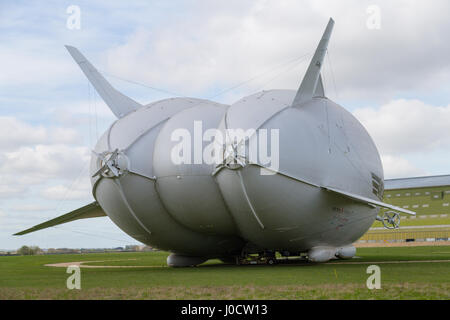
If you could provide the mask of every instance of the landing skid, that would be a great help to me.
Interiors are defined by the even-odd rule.
[[[245,254],[247,255],[239,256],[235,257],[235,265],[265,265],[286,264],[291,264],[308,262],[306,255],[299,256],[295,257],[276,257],[275,254]]]

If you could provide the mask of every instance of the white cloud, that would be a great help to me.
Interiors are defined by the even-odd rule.
[[[49,211],[53,209],[53,207],[48,205],[38,204],[17,204],[19,205],[14,205],[10,207],[11,210],[19,212],[32,212]]]
[[[384,169],[385,177],[386,179],[393,178],[401,178],[421,176],[426,175],[425,171],[415,166],[406,159],[399,157],[389,155],[381,156]]]
[[[23,197],[30,188],[37,189],[55,180],[69,182],[77,177],[83,170],[87,173],[87,167],[90,157],[90,150],[86,147],[77,145],[80,141],[80,134],[74,129],[59,127],[46,127],[42,125],[37,126],[28,124],[13,117],[0,117],[0,198],[8,198],[16,196]]]
[[[46,199],[53,200],[80,200],[87,199],[92,197],[91,189],[89,181],[86,179],[82,179],[82,182],[74,186],[58,185],[46,188],[39,194]]]
[[[314,34],[286,32],[276,24],[267,25],[266,13],[262,16],[254,15],[256,10],[243,10],[235,7],[236,11],[231,12],[212,11],[207,13],[202,10],[191,19],[154,31],[139,29],[129,37],[126,43],[108,51],[108,66],[112,73],[124,76],[129,79],[133,79],[183,93],[207,90],[216,86],[225,87],[247,79],[275,65],[314,50],[313,46],[304,48],[301,43],[305,36],[318,38],[319,34]],[[291,84],[297,85],[299,78],[298,74],[290,75]]]
[[[368,1],[348,0],[344,4],[334,1],[312,1],[277,0],[237,1],[231,0],[224,3],[203,1],[172,2],[164,6],[131,0],[126,7],[108,2],[81,5],[82,14],[89,14],[89,20],[84,20],[79,33],[65,29],[65,4],[53,3],[50,8],[38,5],[25,8],[11,5],[3,22],[7,28],[37,28],[42,32],[35,34],[22,31],[19,38],[15,32],[4,32],[3,39],[7,46],[0,46],[0,57],[5,64],[0,75],[0,84],[16,86],[55,87],[79,82],[83,77],[62,45],[67,42],[76,45],[101,69],[105,65],[116,75],[178,92],[204,95],[205,91],[220,90],[245,80],[275,65],[314,50],[329,17],[334,16],[336,24],[330,48],[339,97],[343,99],[387,99],[393,95],[407,91],[433,90],[450,82],[450,45],[443,31],[450,28],[446,13],[450,11],[450,3],[445,0],[435,0],[432,5],[423,1],[400,0],[395,2],[384,0],[376,1],[381,10],[381,30],[371,31],[366,26]],[[282,88],[298,88],[306,63],[299,68],[287,71],[269,86]],[[247,88],[248,94],[257,89],[271,76],[260,79]],[[328,62],[324,71],[328,84],[332,85]],[[104,16],[115,17],[105,21]]]
[[[189,19],[183,19],[159,28],[137,28],[124,43],[108,51],[108,67],[114,73],[128,78],[183,92],[199,92],[208,89],[233,85],[265,70],[276,64],[314,50],[330,15],[336,19],[335,32],[329,45],[340,98],[386,99],[397,93],[407,90],[432,89],[450,80],[450,63],[447,58],[450,53],[450,44],[442,32],[450,28],[446,13],[450,10],[450,2],[438,0],[431,5],[418,1],[377,1],[382,10],[382,29],[377,31],[371,31],[366,27],[368,2],[349,0],[346,5],[333,1],[278,1],[226,2],[226,8],[216,2],[206,4],[202,2],[201,9],[189,13]],[[294,72],[288,72],[271,85],[282,88],[297,88],[306,65]],[[330,69],[323,71],[330,77]],[[259,86],[255,84],[249,90],[255,89]]]
[[[0,116],[0,150],[4,152],[7,150],[13,150],[23,146],[32,146],[38,144],[53,144],[62,143],[71,144],[80,142],[81,138],[79,133],[74,129],[58,127],[45,127],[42,125],[36,126],[28,124],[13,117],[8,117]]]
[[[22,34],[22,37],[8,37],[10,34],[4,33],[6,42],[0,44],[0,59],[4,62],[2,65],[2,71],[0,74],[0,86],[9,88],[19,86],[23,86],[55,87],[59,86],[63,83],[68,83],[72,81],[73,77],[74,65],[67,53],[65,56],[65,50],[62,44],[53,36]]]
[[[0,189],[0,198],[10,198],[21,194],[26,191],[27,186],[25,185],[17,185],[17,182],[13,179],[5,179],[5,177],[1,176]]]
[[[90,152],[88,148],[84,147],[75,147],[68,145],[37,145],[33,147],[22,147],[14,151],[6,152],[3,158],[3,162],[0,168],[0,173],[7,174],[19,174],[33,176],[42,179],[57,178],[72,177],[78,173],[90,159]]]
[[[354,111],[354,115],[358,118],[371,134],[381,153],[393,155],[430,152],[436,149],[450,147],[450,105],[445,107],[439,106],[433,106],[417,100],[412,100],[398,99],[376,108],[371,107],[358,109]]]
[[[379,107],[369,107],[357,109],[353,113],[366,128],[377,146],[382,157],[386,178],[396,178],[427,175],[431,172],[445,172],[449,168],[437,162],[442,156],[442,151],[450,148],[450,106],[434,106],[415,99],[397,99],[389,102]]]

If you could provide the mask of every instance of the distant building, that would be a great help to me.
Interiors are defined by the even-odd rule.
[[[385,189],[384,196],[384,201],[390,204],[416,212],[419,215],[450,215],[450,175],[443,175],[441,176],[433,176],[385,180],[384,185]]]
[[[143,251],[146,252],[150,251],[154,251],[153,248],[145,245],[126,245],[124,251],[127,251],[139,252]]]
[[[125,247],[125,251],[139,251],[139,246],[137,245],[126,245]]]

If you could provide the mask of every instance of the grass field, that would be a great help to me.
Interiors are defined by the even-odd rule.
[[[165,261],[167,256],[166,252],[88,254],[80,255],[56,255],[0,257],[0,299],[450,299],[450,247],[368,248],[359,248],[357,252],[358,258],[347,261],[335,260],[326,264],[282,264],[274,266],[237,266],[227,265],[215,260],[210,261],[198,267],[186,268],[167,268]],[[66,285],[67,274],[65,268],[48,267],[43,265],[77,261],[104,261],[85,263],[89,265],[122,266],[141,266],[137,268],[81,268],[81,290],[67,290]],[[378,264],[381,269],[381,290],[369,290],[366,286],[366,281],[369,275],[365,271],[370,264]]]

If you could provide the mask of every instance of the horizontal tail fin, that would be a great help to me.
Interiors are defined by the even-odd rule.
[[[90,204],[80,208],[58,217],[37,225],[33,227],[17,233],[13,235],[22,235],[37,231],[43,229],[66,223],[72,221],[80,219],[84,219],[98,217],[106,216],[106,215],[100,206],[96,201]]]
[[[383,208],[389,209],[397,212],[415,216],[416,214],[415,212],[408,210],[395,206],[379,201],[358,195],[345,191],[340,190],[335,188],[327,187],[323,187],[328,191],[330,191],[341,195],[356,201],[370,205]]]
[[[81,53],[77,48],[65,45],[66,48],[98,93],[115,115],[120,118],[133,111],[143,106],[130,98],[124,95],[111,86],[110,84],[96,69]]]

